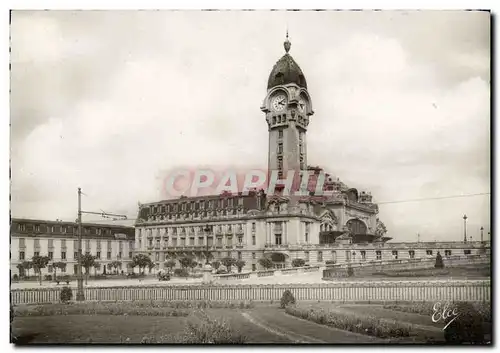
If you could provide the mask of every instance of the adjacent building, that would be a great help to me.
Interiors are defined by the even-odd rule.
[[[53,274],[53,262],[67,262],[66,268],[58,271],[69,275],[77,275],[78,240],[77,233],[77,224],[73,222],[38,220],[13,218],[11,222],[10,234],[11,250],[11,274],[23,275],[23,268],[18,265],[31,260],[34,255],[47,256],[52,260],[46,268],[42,270],[42,274]],[[102,224],[82,223],[82,254],[89,253],[96,257],[96,261],[101,265],[99,269],[92,269],[92,273],[108,273],[111,269],[107,266],[113,262],[121,263],[117,271],[126,270],[128,263],[132,260],[134,248],[134,228],[129,226],[107,225]]]

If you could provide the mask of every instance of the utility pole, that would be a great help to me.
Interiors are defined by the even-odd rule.
[[[78,252],[77,278],[77,290],[76,301],[84,301],[85,297],[83,287],[83,281],[82,258],[83,260],[82,251],[82,213],[100,215],[104,218],[109,218],[112,216],[114,220],[121,219],[127,220],[127,216],[124,215],[112,214],[104,212],[90,212],[82,211],[81,206],[81,188],[78,188],[78,216],[77,220]]]
[[[85,299],[83,288],[83,283],[82,260],[82,229],[81,225],[82,221],[81,198],[81,188],[78,188],[78,217],[77,221],[78,223],[77,227],[78,237],[78,258],[77,281],[77,290],[76,301],[84,301]]]

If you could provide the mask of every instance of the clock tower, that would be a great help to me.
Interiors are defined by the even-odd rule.
[[[267,93],[261,109],[265,114],[269,135],[268,165],[269,177],[272,171],[277,170],[278,174],[278,180],[285,180],[289,171],[295,171],[296,177],[300,170],[307,170],[307,148],[306,133],[310,117],[313,113],[311,101],[308,91],[305,77],[301,69],[289,53],[291,46],[287,33],[284,45],[285,53],[273,67],[268,80]]]

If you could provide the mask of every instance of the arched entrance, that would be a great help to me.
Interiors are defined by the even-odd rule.
[[[281,269],[286,267],[286,260],[287,256],[285,254],[276,252],[275,253],[271,253],[266,256],[273,262],[275,268]]]
[[[364,222],[358,219],[350,219],[346,224],[349,230],[354,234],[363,234],[363,235],[367,233],[367,228]]]

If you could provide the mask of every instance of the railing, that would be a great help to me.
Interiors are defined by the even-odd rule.
[[[191,301],[233,301],[249,300],[256,301],[276,301],[280,299],[286,289],[290,290],[297,301],[379,302],[390,302],[399,301],[403,302],[442,301],[491,301],[491,281],[483,280],[444,280],[442,281],[382,281],[350,282],[342,281],[325,284],[248,285],[193,285],[122,287],[88,287],[84,289],[86,301],[132,301],[137,300],[170,301],[176,300]],[[26,304],[57,303],[60,299],[60,288],[11,290],[13,305]],[[76,286],[73,290],[73,298],[76,298]]]
[[[257,274],[258,277],[261,277],[274,276],[274,272],[276,271],[272,270],[270,271],[258,271]]]
[[[249,272],[247,273],[242,273],[228,274],[224,274],[215,276],[221,280],[233,280],[246,279],[250,278],[251,273]]]

